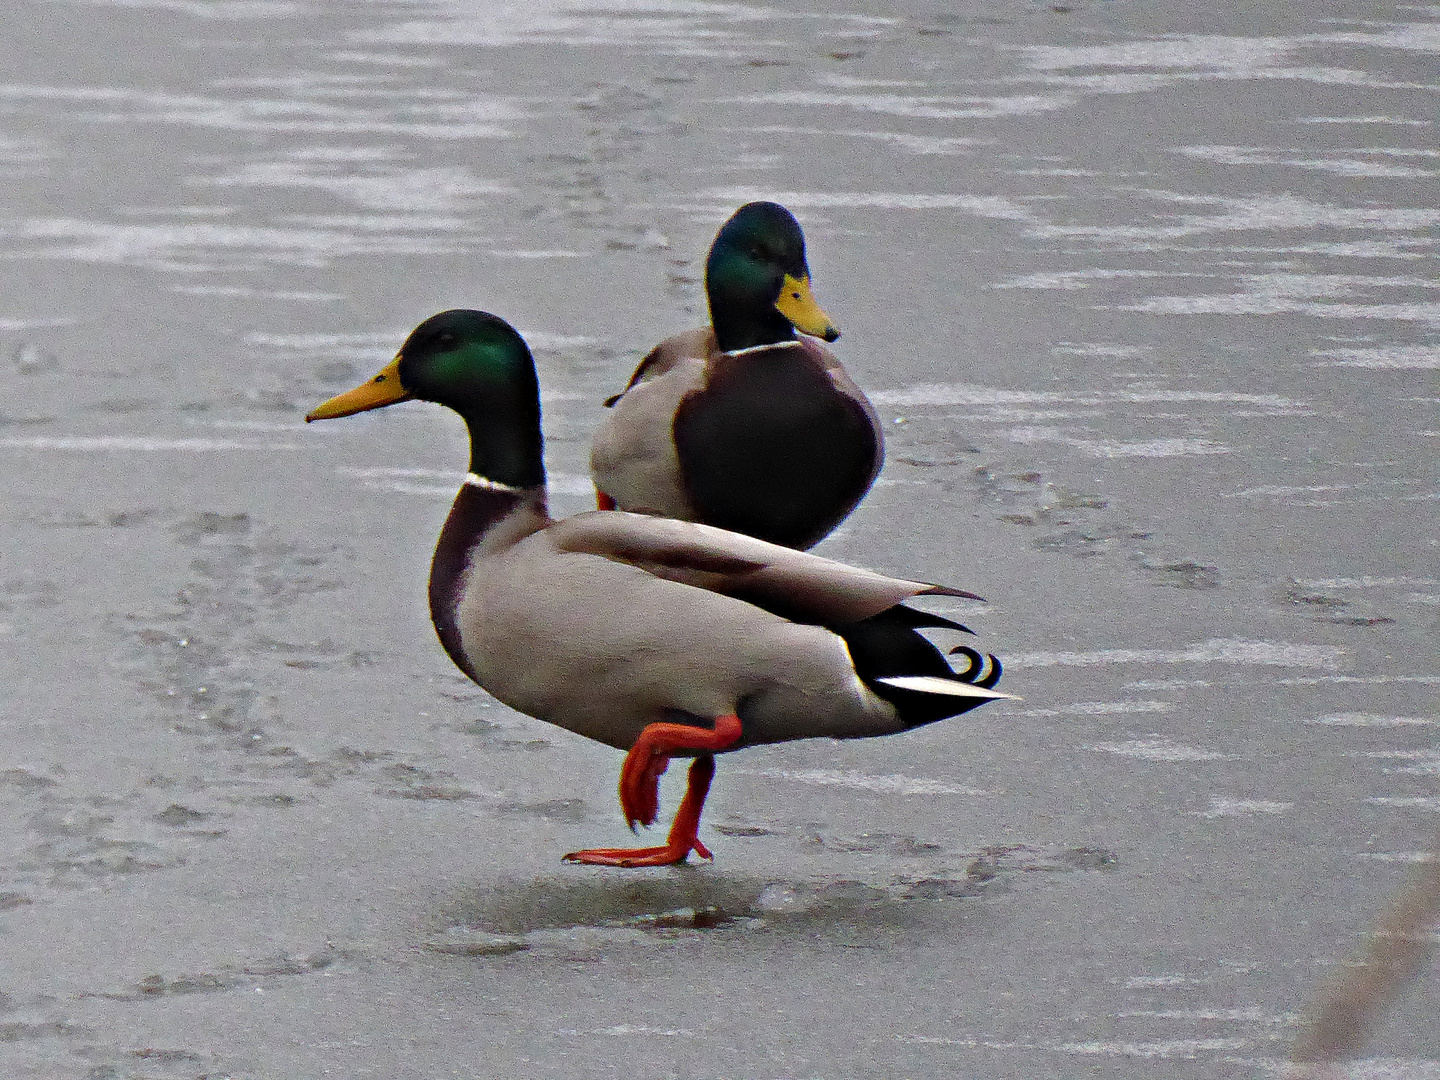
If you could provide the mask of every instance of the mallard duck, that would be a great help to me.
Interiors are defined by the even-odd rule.
[[[867,493],[883,462],[883,433],[873,406],[817,337],[832,343],[840,334],[812,296],[803,232],[791,212],[773,202],[752,202],[740,208],[719,231],[708,253],[705,283],[713,326],[669,337],[644,357],[623,392],[606,401],[611,410],[594,438],[591,465],[599,505],[710,524],[794,548],[810,548],[831,532]]]
[[[437,542],[428,594],[440,642],[458,667],[500,701],[530,715],[627,752],[619,782],[621,808],[630,827],[657,819],[659,778],[672,756],[693,756],[688,788],[665,844],[641,849],[596,848],[568,854],[570,861],[619,866],[664,865],[712,855],[696,834],[718,751],[810,737],[849,738],[890,734],[958,714],[998,697],[999,662],[962,646],[968,669],[959,675],[917,628],[962,626],[900,603],[923,593],[980,599],[959,589],[885,576],[705,525],[618,511],[591,511],[558,521],[548,515],[537,373],[522,336],[501,318],[480,311],[452,310],[430,317],[410,334],[395,359],[370,381],[315,408],[307,421],[340,417],[414,398],[444,404],[464,417],[471,437],[471,466]]]

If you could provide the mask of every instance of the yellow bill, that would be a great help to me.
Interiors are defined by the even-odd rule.
[[[783,280],[781,292],[774,306],[802,333],[818,337],[828,342],[837,340],[840,333],[823,310],[819,307],[812,294],[808,275],[798,278],[787,273]]]
[[[398,356],[371,379],[357,387],[330,399],[314,409],[306,417],[307,422],[318,420],[343,417],[407,400],[412,396],[402,387],[399,372],[400,358]]]

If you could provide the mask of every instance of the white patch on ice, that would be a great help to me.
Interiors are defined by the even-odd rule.
[[[585,252],[559,249],[549,250],[514,249],[516,250],[490,249],[487,254],[499,258],[526,259],[531,260],[565,258],[579,258],[588,257],[589,253]]]
[[[1296,1064],[1279,1060],[1263,1060],[1257,1063],[1267,1074],[1279,1080],[1440,1080],[1440,1060],[1426,1059],[1393,1059],[1369,1058],[1339,1064],[1320,1066]]]
[[[1059,1045],[1056,1049],[1064,1053],[1115,1057],[1192,1059],[1204,1052],[1241,1050],[1249,1045],[1249,1040],[1228,1038],[1212,1038],[1208,1039],[1179,1039],[1138,1042],[1104,1041],[1069,1043]]]
[[[1393,716],[1362,713],[1342,713],[1301,721],[1308,724],[1353,727],[1369,727],[1386,728],[1434,725],[1440,722],[1434,718],[1414,716]]]
[[[1371,804],[1390,807],[1416,809],[1433,812],[1440,812],[1440,797],[1411,796],[1397,797],[1376,796],[1367,798],[1366,802]]]
[[[1209,808],[1204,811],[1191,812],[1203,818],[1212,818],[1247,816],[1259,814],[1282,814],[1293,807],[1294,803],[1263,800],[1236,800],[1211,797]]]
[[[1172,679],[1168,680],[1137,680],[1123,684],[1121,689],[1130,690],[1157,691],[1207,687],[1213,684],[1207,680],[1195,679]]]
[[[1185,277],[1199,275],[1123,269],[1094,268],[1080,271],[1040,271],[992,284],[990,288],[1003,290],[1010,289],[1051,290],[1075,291],[1088,288],[1090,281],[1123,278]]]
[[[1126,979],[1123,986],[1127,989],[1141,989],[1187,987],[1193,987],[1207,984],[1211,980],[1182,975],[1158,975],[1156,976],[1137,976]]]
[[[1368,230],[1390,232],[1417,232],[1433,228],[1440,220],[1440,209],[1375,206],[1348,207],[1316,202],[1288,193],[1233,198],[1191,195],[1166,191],[1152,190],[1139,193],[1161,202],[1215,206],[1220,210],[1213,214],[1184,214],[1173,224],[1147,226],[1063,225],[1046,224],[1034,230],[1038,235],[1051,237],[1086,236],[1115,240],[1170,240],[1216,233],[1289,230]]]
[[[64,327],[74,325],[79,321],[74,318],[0,318],[0,331],[18,331]]]
[[[1051,708],[1030,709],[1016,712],[1011,715],[1030,717],[1041,717],[1067,715],[1101,715],[1168,712],[1174,707],[1171,703],[1163,701],[1118,701],[1114,702],[1082,702]]]
[[[1306,486],[1272,485],[1254,487],[1235,492],[1223,493],[1223,497],[1231,498],[1238,497],[1265,496],[1281,497],[1329,492],[1351,489],[1362,486],[1357,484],[1342,484],[1338,485],[1310,485]]]
[[[465,473],[459,470],[447,470],[401,467],[359,467],[343,466],[336,469],[339,474],[360,479],[428,479],[453,481],[455,491],[464,479]]]
[[[618,1037],[629,1037],[638,1035],[689,1038],[704,1038],[687,1029],[669,1029],[650,1026],[621,1024],[605,1028],[591,1030],[588,1034]]]
[[[1361,752],[1360,756],[1381,760],[1409,761],[1413,764],[1396,767],[1386,767],[1382,771],[1387,774],[1431,777],[1440,776],[1440,745],[1425,749],[1409,750],[1371,751]]]
[[[1440,685],[1440,676],[1415,676],[1393,675],[1367,676],[1348,676],[1338,675],[1317,677],[1293,677],[1274,680],[1276,685],[1303,686],[1338,684],[1355,684],[1376,685],[1390,683],[1411,683],[1425,685]]]
[[[831,139],[838,137],[864,138],[892,144],[917,155],[950,155],[968,152],[973,147],[993,144],[994,140],[964,136],[933,136],[899,132],[852,129],[833,129],[817,127],[801,127],[778,125],[747,126],[742,130],[747,134],[810,135]]]
[[[1116,305],[1100,309],[1157,314],[1189,315],[1206,314],[1237,315],[1271,315],[1283,313],[1299,313],[1314,317],[1353,319],[1361,318],[1435,323],[1440,324],[1440,303],[1381,304],[1367,304],[1311,301],[1246,293],[1229,295],[1157,296],[1135,304]]]
[[[1382,115],[1372,116],[1319,116],[1295,118],[1293,122],[1297,123],[1318,124],[1384,124],[1402,126],[1429,126],[1431,122],[1423,120],[1391,117]]]
[[[1107,649],[1084,652],[1037,652],[1006,655],[1005,665],[1013,669],[1055,666],[1088,666],[1122,663],[1218,663],[1290,667],[1332,667],[1346,654],[1344,649],[1332,646],[1234,639],[1212,639],[1179,649]]]
[[[1092,456],[1103,458],[1135,457],[1164,458],[1183,456],[1225,454],[1232,452],[1230,447],[1209,440],[1186,438],[1166,438],[1128,442],[1089,440],[1067,435],[1057,429],[1036,427],[1020,427],[1009,430],[1008,435],[1011,441],[1027,445],[1050,442],[1068,445]]]
[[[996,97],[955,97],[922,95],[843,93],[812,91],[792,91],[775,94],[760,94],[718,99],[726,103],[774,106],[841,107],[874,114],[930,119],[980,119],[1032,115],[1064,109],[1076,101],[1070,94],[1013,95]],[[793,205],[793,200],[776,195],[772,197],[786,205]]]
[[[883,794],[918,795],[950,795],[981,796],[994,794],[986,790],[967,787],[929,778],[915,778],[897,774],[877,775],[837,770],[797,770],[778,768],[760,768],[756,769],[731,769],[730,773],[789,780],[801,783],[849,788]]]
[[[1369,348],[1322,350],[1312,350],[1311,356],[1334,358],[1313,365],[1320,367],[1350,367],[1374,370],[1432,370],[1440,368],[1440,346],[1426,345],[1392,345]]]
[[[964,1048],[968,1049],[1013,1050],[1020,1049],[1031,1050],[1040,1048],[1033,1044],[1014,1041],[1002,1041],[983,1039],[975,1036],[949,1037],[910,1035],[898,1035],[896,1040],[917,1044]]]
[[[1116,1018],[1148,1018],[1196,1021],[1211,1021],[1218,1020],[1248,1022],[1276,1026],[1292,1026],[1301,1022],[1300,1014],[1288,1012],[1275,1014],[1258,1007],[1223,1009],[1179,1009],[1126,1011],[1115,1014]]]
[[[697,197],[709,201],[719,201],[728,205],[760,200],[772,200],[796,208],[849,208],[927,210],[952,209],[966,212],[982,218],[1027,221],[1033,219],[1030,211],[1020,204],[1005,197],[934,193],[870,192],[810,192],[788,191],[778,192],[759,188],[728,187],[705,189]]]
[[[1102,752],[1154,762],[1196,762],[1228,759],[1226,754],[1182,745],[1161,737],[1142,738],[1115,743],[1103,743],[1083,746],[1082,749]]]
[[[1301,587],[1315,589],[1356,589],[1399,586],[1404,587],[1424,587],[1440,585],[1440,579],[1425,577],[1411,577],[1405,576],[1383,577],[1363,575],[1358,577],[1343,577],[1319,579],[1295,579],[1295,583]]]
[[[1368,859],[1380,862],[1406,864],[1425,864],[1435,861],[1435,855],[1430,852],[1363,852],[1357,853],[1357,857]]]
[[[1188,146],[1178,148],[1174,151],[1196,159],[1220,164],[1241,166],[1278,165],[1345,176],[1388,178],[1430,178],[1440,174],[1433,170],[1369,161],[1357,158],[1311,158],[1299,156],[1300,151],[1279,151],[1253,147],[1225,146]]]
[[[291,451],[300,449],[295,443],[247,443],[221,439],[191,438],[161,438],[134,436],[85,436],[23,437],[0,437],[0,447],[45,450],[90,451],[195,452],[240,451]]]
[[[1098,407],[1113,404],[1240,404],[1284,414],[1307,409],[1306,403],[1279,395],[1216,391],[1153,389],[1050,391],[1013,390],[965,383],[923,384],[874,392],[870,396],[874,403],[896,407],[934,406],[988,406],[1049,405]]]

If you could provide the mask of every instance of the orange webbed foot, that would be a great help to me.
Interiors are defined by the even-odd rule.
[[[656,847],[628,849],[622,848],[607,848],[587,849],[566,854],[563,859],[568,862],[583,864],[613,866],[626,868],[675,865],[685,862],[691,849],[684,846],[672,846],[668,844]]]

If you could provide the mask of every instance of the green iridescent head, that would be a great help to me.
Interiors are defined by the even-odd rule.
[[[706,287],[712,321],[720,348],[727,351],[793,339],[796,330],[834,342],[840,334],[811,295],[804,236],[798,222],[788,210],[774,202],[753,202],[741,207],[720,229],[709,252],[706,269]]]
[[[460,413],[469,428],[472,446],[471,472],[515,488],[544,484],[539,389],[533,358],[523,338],[504,320],[483,311],[455,309],[430,317],[412,331],[393,361],[367,382],[320,405],[307,416],[307,421],[342,417],[411,399],[432,401]]]

